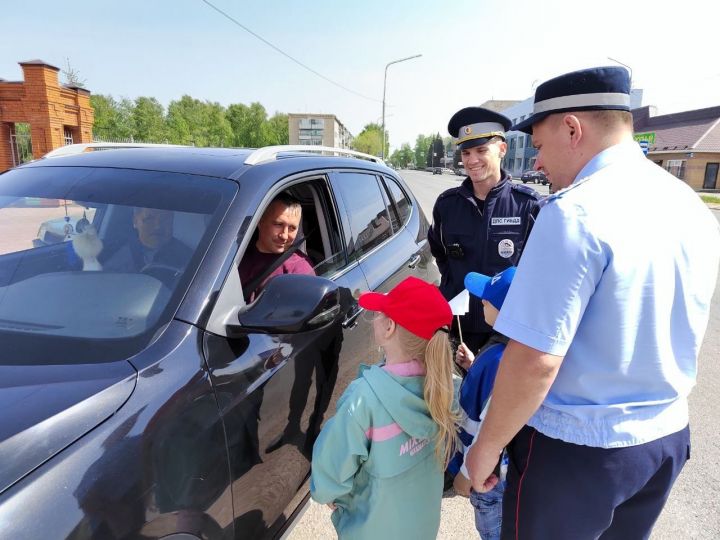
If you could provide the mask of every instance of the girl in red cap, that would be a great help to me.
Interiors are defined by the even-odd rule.
[[[314,446],[312,464],[311,495],[318,502],[327,504],[334,510],[331,518],[340,539],[376,539],[392,538],[435,539],[439,528],[444,469],[455,447],[457,414],[454,408],[453,361],[447,333],[452,317],[450,306],[435,286],[410,276],[386,294],[365,293],[359,297],[359,306],[376,313],[373,323],[375,340],[384,351],[384,361],[375,366],[362,366],[360,375],[348,388],[338,402],[336,415],[326,423]]]

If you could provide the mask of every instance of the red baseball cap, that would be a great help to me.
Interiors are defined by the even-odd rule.
[[[366,292],[361,294],[358,301],[360,306],[368,310],[381,312],[401,326],[412,333],[424,339],[431,339],[436,331],[443,326],[450,325],[452,321],[452,312],[448,303],[442,295],[437,287],[420,279],[411,276],[401,282],[387,293]]]

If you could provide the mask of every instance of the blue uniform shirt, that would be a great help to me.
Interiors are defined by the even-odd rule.
[[[498,332],[538,350],[565,358],[545,401],[528,423],[546,435],[572,443],[606,448],[637,445],[677,432],[688,424],[687,397],[695,382],[698,351],[705,331],[720,258],[720,226],[693,189],[644,157],[638,145],[630,142],[607,148],[588,163],[570,187],[550,197],[541,210],[495,327]]]

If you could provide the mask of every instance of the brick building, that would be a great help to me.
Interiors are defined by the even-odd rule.
[[[696,190],[714,191],[720,189],[718,180],[720,165],[720,106],[658,116],[654,114],[654,107],[644,107],[633,110],[635,139],[645,141],[648,149],[647,157],[679,178]]]
[[[12,167],[21,161],[16,134],[16,124],[29,124],[33,158],[38,158],[50,151],[66,144],[91,142],[94,114],[90,102],[90,92],[83,88],[61,85],[58,77],[59,69],[40,60],[33,60],[19,63],[23,72],[24,81],[7,81],[0,78],[0,172]]]

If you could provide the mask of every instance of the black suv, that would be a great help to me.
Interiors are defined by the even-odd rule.
[[[521,181],[524,183],[530,182],[535,184],[540,183],[543,185],[548,185],[548,180],[543,171],[537,171],[532,169],[524,172],[521,176]]]
[[[305,504],[312,444],[340,394],[355,377],[360,364],[378,360],[371,325],[354,301],[361,290],[386,291],[410,274],[435,283],[439,277],[425,240],[428,224],[415,198],[400,177],[381,163],[345,156],[316,155],[295,149],[276,147],[257,150],[174,148],[127,148],[38,160],[0,175],[2,239],[0,254],[0,464],[0,520],[3,538],[26,539],[107,538],[273,538],[281,536]],[[273,278],[254,302],[246,306],[238,268],[266,205],[282,191],[302,202],[302,249],[312,261],[317,276],[287,274]],[[149,262],[140,271],[112,271],[110,263],[138,233],[134,215],[138,208],[169,212],[177,256],[162,263]],[[50,223],[58,234],[33,243]],[[88,233],[93,241],[83,243],[77,239]]]

